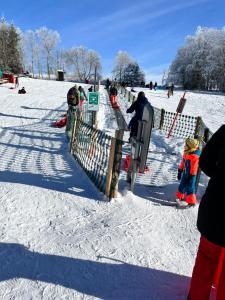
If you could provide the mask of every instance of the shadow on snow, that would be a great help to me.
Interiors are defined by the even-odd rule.
[[[32,280],[36,280],[57,285],[63,286],[81,293],[107,300],[114,299],[152,299],[156,300],[169,299],[178,300],[183,299],[189,284],[189,278],[185,276],[180,275],[131,264],[105,257],[97,257],[97,261],[86,260],[60,256],[44,254],[31,251],[22,245],[13,243],[0,243],[0,280],[4,281],[16,278],[22,278]]]

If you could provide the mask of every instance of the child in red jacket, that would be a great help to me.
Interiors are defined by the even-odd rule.
[[[178,173],[178,180],[181,180],[180,184],[176,193],[177,201],[178,205],[183,206],[193,206],[197,203],[196,194],[196,182],[199,163],[199,157],[201,153],[199,146],[199,140],[192,138],[187,138],[185,141],[185,147],[183,156],[179,166]]]

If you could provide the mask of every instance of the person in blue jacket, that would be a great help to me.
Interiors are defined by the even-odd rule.
[[[183,156],[179,166],[178,173],[178,180],[181,180],[176,194],[178,204],[182,206],[193,206],[197,203],[196,194],[196,184],[197,174],[199,166],[199,159],[201,152],[199,148],[199,140],[192,138],[187,138],[185,141],[185,147]]]

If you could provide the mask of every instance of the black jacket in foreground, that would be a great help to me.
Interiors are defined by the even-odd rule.
[[[144,96],[138,96],[137,100],[128,108],[126,112],[129,113],[133,113],[135,110],[135,114],[133,117],[131,121],[131,131],[130,136],[137,136],[138,126],[138,120],[142,120],[143,113],[144,109],[144,106],[148,103],[148,99]]]
[[[225,125],[223,125],[212,137],[207,144],[203,150],[200,159],[199,164],[201,169],[210,179],[205,193],[200,203],[198,214],[197,227],[201,234],[207,239],[213,243],[223,247],[225,247]]]

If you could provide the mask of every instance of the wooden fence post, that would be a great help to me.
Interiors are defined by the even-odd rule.
[[[200,130],[200,126],[202,122],[202,120],[200,116],[198,116],[196,120],[196,124],[195,131],[194,135],[197,137],[199,136]]]
[[[111,146],[110,150],[109,159],[108,167],[106,181],[105,193],[108,198],[110,197],[112,177],[113,167],[115,153],[116,139],[114,138],[112,138],[111,142]]]
[[[75,119],[73,128],[70,142],[70,153],[72,154],[76,151],[76,147],[75,146],[77,142],[77,140],[79,125],[80,119],[78,114],[77,113],[76,111],[74,114],[74,117]]]
[[[161,114],[159,127],[160,131],[163,127],[164,122],[165,110],[163,109],[161,109]]]
[[[132,92],[128,91],[128,102],[130,102],[131,94],[131,93]]]
[[[122,150],[123,140],[124,130],[116,130],[115,137],[116,141],[115,150],[114,160],[113,164],[112,177],[110,193],[109,197],[110,199],[113,198],[117,197],[118,188],[118,184],[120,172],[122,157]]]

